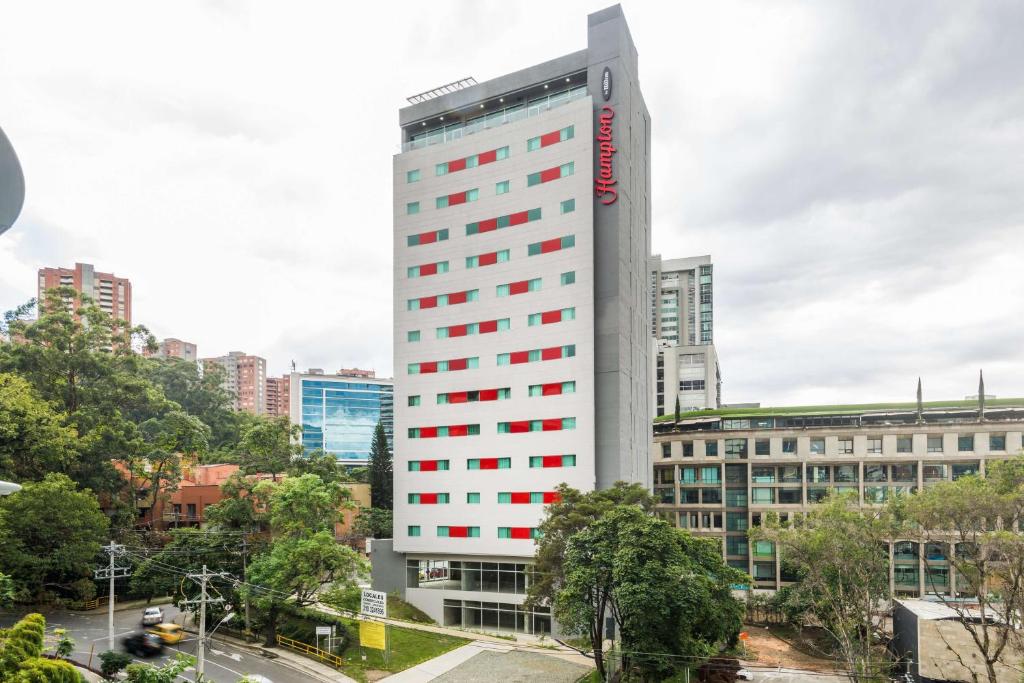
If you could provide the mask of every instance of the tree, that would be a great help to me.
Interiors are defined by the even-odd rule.
[[[806,604],[817,621],[832,637],[848,669],[863,677],[879,676],[885,659],[875,651],[881,636],[875,618],[878,606],[889,600],[889,561],[888,544],[899,528],[898,507],[860,507],[853,495],[832,495],[813,507],[804,517],[797,516],[791,525],[781,524],[776,513],[767,513],[763,527],[752,528],[749,534],[753,542],[774,542],[779,560],[793,569],[801,578],[792,588],[791,605]]]
[[[307,455],[294,459],[288,469],[289,476],[297,477],[306,474],[314,474],[325,482],[343,482],[347,477],[344,469],[340,467],[335,456],[325,452],[320,448]]]
[[[18,589],[37,596],[45,589],[58,589],[68,593],[77,580],[92,577],[94,560],[107,533],[108,519],[100,510],[95,494],[88,490],[79,490],[69,478],[61,474],[49,474],[40,482],[28,482],[17,495],[0,497],[0,570],[9,574]]]
[[[207,449],[210,430],[201,420],[182,411],[174,409],[144,422],[139,426],[143,446],[138,456],[129,462],[132,490],[136,488],[134,484],[136,479],[147,482],[149,489],[149,508],[154,510],[162,494],[166,491],[175,490],[182,477],[182,456],[195,463]],[[132,500],[137,504],[137,498],[133,496]]]
[[[272,480],[277,482],[277,475],[286,471],[294,459],[302,454],[302,445],[297,441],[302,429],[299,425],[291,425],[287,417],[261,418],[254,422],[243,435],[239,448],[241,452],[240,463],[245,474],[267,473],[272,475]]]
[[[1024,520],[1024,455],[1011,460],[987,462],[987,479],[971,476],[929,486],[910,500],[907,506],[910,522],[906,536],[944,549],[941,553],[948,558],[955,581],[950,587],[956,595],[972,597],[970,608],[962,599],[948,596],[946,581],[937,586],[935,574],[926,568],[925,587],[953,612],[974,643],[981,658],[989,683],[997,681],[997,664],[1015,636],[1015,629],[1006,625],[1017,624],[1024,609],[1024,539],[1016,529]],[[975,673],[973,663],[978,657],[960,648],[949,647],[950,651],[967,670]]]
[[[53,410],[51,406],[40,397],[31,384],[14,374],[2,373],[0,377],[0,479],[23,482],[42,479],[48,472],[70,473],[76,456],[77,435],[73,429],[64,426],[61,416]]]
[[[391,509],[367,508],[361,508],[355,521],[353,529],[354,533],[360,536],[376,538],[391,538],[393,534],[393,513]]]
[[[42,656],[44,648],[45,619],[41,614],[33,613],[27,615],[14,625],[7,633],[0,635],[0,681],[11,681],[11,683],[79,683],[84,680],[75,668],[67,662],[47,659]]]
[[[603,651],[605,616],[614,618],[622,642],[622,671],[627,677],[637,673],[642,680],[667,678],[674,671],[677,658],[688,661],[713,655],[723,644],[735,642],[740,630],[744,605],[731,596],[731,585],[746,581],[746,575],[725,565],[718,542],[712,539],[699,539],[632,505],[619,505],[608,511],[590,526],[573,534],[566,545],[565,582],[555,601],[555,614],[564,629],[590,637],[598,672],[604,680],[608,676]]]
[[[274,488],[265,486],[256,491],[261,481],[237,472],[221,483],[222,500],[208,507],[204,513],[205,518],[212,526],[222,529],[250,532],[258,530],[265,520],[267,497]]]
[[[179,652],[172,661],[160,667],[141,663],[128,665],[126,669],[128,683],[174,683],[181,674],[196,663],[196,658]]]
[[[680,421],[681,417],[681,408],[679,396],[677,394],[675,402],[675,413],[674,415],[676,424]]]
[[[109,650],[100,653],[99,658],[101,662],[101,671],[105,678],[112,679],[119,672],[133,662],[132,657],[126,653]]]
[[[66,659],[73,654],[75,646],[75,642],[67,633],[66,629],[59,628],[54,630],[54,634],[58,637],[58,642],[55,648],[55,656],[59,658]]]
[[[392,454],[388,444],[385,431],[382,423],[378,421],[372,438],[369,462],[369,478],[371,489],[371,507],[389,510],[393,509],[393,475]]]
[[[586,528],[595,522],[605,513],[619,505],[639,505],[646,511],[653,509],[654,500],[650,493],[640,485],[616,482],[611,488],[583,493],[564,484],[558,486],[558,501],[546,506],[544,518],[539,527],[540,534],[537,542],[533,579],[528,586],[526,604],[530,608],[552,603],[564,581],[563,561],[568,540],[573,534]]]
[[[365,562],[350,548],[338,544],[334,537],[334,526],[340,518],[342,506],[347,504],[348,491],[336,483],[325,483],[315,475],[307,474],[297,478],[289,478],[279,484],[263,481],[255,490],[262,495],[269,491],[269,518],[273,539],[268,549],[255,557],[248,569],[248,583],[243,590],[244,595],[267,613],[267,645],[276,644],[276,628],[279,611],[286,602],[299,606],[313,603],[319,590],[326,584],[351,585],[356,574],[365,571]]]
[[[13,603],[17,595],[14,583],[10,576],[0,572],[0,608],[7,607]]]

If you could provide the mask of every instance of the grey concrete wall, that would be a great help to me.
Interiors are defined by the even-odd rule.
[[[651,487],[651,472],[646,459],[651,436],[650,350],[650,315],[648,297],[650,242],[650,117],[640,89],[638,70],[638,55],[620,6],[616,5],[588,16],[588,84],[595,103],[595,132],[602,106],[614,108],[613,133],[616,152],[612,160],[619,193],[615,202],[606,206],[594,195],[595,264],[596,422],[597,486],[604,489],[618,480],[635,481]],[[613,76],[609,101],[602,100],[601,79],[606,66]],[[595,170],[599,164],[599,149],[595,146]]]
[[[393,539],[373,539],[370,544],[371,548],[370,558],[371,562],[371,585],[374,590],[399,594],[404,600],[406,583],[405,566],[405,558],[404,554],[393,552]]]

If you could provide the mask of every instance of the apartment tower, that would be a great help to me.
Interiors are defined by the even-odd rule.
[[[264,414],[266,409],[266,360],[261,357],[246,354],[240,351],[232,351],[225,356],[202,359],[204,369],[209,372],[216,366],[223,370],[222,386],[233,398],[233,410],[243,411],[258,415]]]
[[[74,268],[41,268],[38,272],[38,300],[42,302],[46,290],[62,286],[69,286],[92,299],[104,311],[116,319],[121,320],[130,325],[132,320],[132,293],[130,280],[112,274],[95,271],[93,264],[76,263]]]
[[[399,114],[403,150],[394,157],[395,538],[387,559],[374,548],[376,582],[378,561],[404,563],[404,596],[442,624],[543,634],[553,629],[549,611],[525,612],[522,607],[538,523],[561,482],[582,490],[607,487],[621,479],[650,485],[650,326],[647,283],[650,248],[650,119],[638,83],[638,56],[619,5],[588,15],[587,48],[483,83],[467,79],[412,97]]]

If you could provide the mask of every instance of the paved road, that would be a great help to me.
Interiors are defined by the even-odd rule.
[[[753,683],[848,683],[849,679],[845,676],[841,675],[789,669],[747,667],[753,675]]]
[[[271,660],[254,652],[214,640],[206,650],[205,680],[221,683],[235,683],[245,675],[257,673],[273,683],[305,683],[311,680],[308,675],[290,667],[279,660]],[[75,660],[85,664],[89,660],[90,648],[94,646],[92,667],[99,669],[98,653],[107,650],[108,616],[106,610],[83,612],[42,611],[46,619],[48,632],[57,627],[66,628],[76,643]],[[120,642],[126,635],[143,630],[141,620],[142,608],[114,612],[115,648],[121,650]],[[158,665],[169,662],[179,650],[194,657],[197,653],[197,636],[191,635],[176,646],[166,646],[163,656],[144,660],[136,660]],[[182,622],[179,611],[171,605],[162,605],[166,621]],[[24,614],[2,613],[0,617],[0,626],[10,626]],[[195,681],[195,672],[191,669],[181,676],[180,680]]]

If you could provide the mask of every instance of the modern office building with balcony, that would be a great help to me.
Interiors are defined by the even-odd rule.
[[[650,120],[638,83],[637,54],[619,5],[589,15],[587,48],[480,84],[468,79],[410,98],[412,105],[399,111],[403,151],[394,158],[395,426],[395,513],[393,553],[405,567],[404,597],[442,624],[535,633],[552,631],[550,611],[527,612],[522,608],[538,525],[560,482],[588,491],[624,480],[649,484],[651,341],[647,288],[649,249]],[[374,542],[373,563],[385,561]]]
[[[987,408],[975,401],[953,401],[924,404],[920,410],[916,403],[884,405],[814,406],[795,408],[728,409],[685,413],[677,425],[672,419],[656,422],[653,448],[654,488],[659,513],[671,522],[694,533],[720,538],[727,563],[752,575],[755,588],[776,589],[792,579],[778,563],[771,542],[750,543],[746,532],[769,512],[776,512],[784,520],[803,513],[831,491],[854,494],[863,504],[882,504],[897,492],[911,493],[933,484],[971,474],[985,474],[986,462],[1009,458],[1021,452],[1024,427],[1024,399],[987,400]],[[923,596],[933,589],[952,586],[946,545],[897,541],[891,545],[893,590],[900,595]]]
[[[366,376],[330,375],[320,373],[291,373],[288,378],[289,414],[291,422],[302,426],[301,442],[306,455],[320,449],[334,456],[342,466],[365,466],[369,459],[374,431],[378,422],[382,422],[389,444],[393,443],[393,380]]]
[[[663,260],[659,254],[651,257],[650,280],[651,333],[655,340],[655,383],[652,388],[656,416],[674,414],[677,403],[682,411],[721,407],[721,373],[714,343],[713,296],[713,266],[709,255],[677,259]]]

